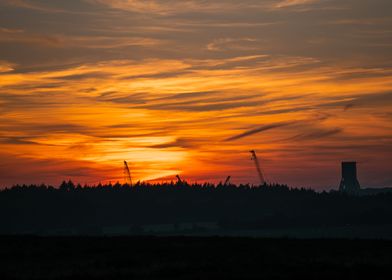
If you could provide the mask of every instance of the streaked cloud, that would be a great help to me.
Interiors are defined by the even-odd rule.
[[[4,61],[0,61],[0,73],[4,73],[13,71],[15,66],[11,63]]]
[[[321,1],[319,0],[284,0],[275,4],[274,7],[279,8],[284,8],[294,6],[309,4]]]
[[[41,0],[36,1],[32,0],[3,0],[3,3],[0,4],[9,6],[14,7],[25,9],[33,10],[41,12],[52,13],[64,12],[66,10],[57,7],[45,4],[45,1],[39,1]]]
[[[117,9],[135,12],[144,13],[154,13],[162,15],[193,12],[215,12],[220,11],[223,9],[232,9],[235,7],[241,7],[242,5],[237,3],[233,1],[212,1],[190,0],[179,1],[173,0],[105,0],[86,0],[86,1],[98,3]]]
[[[235,182],[258,182],[247,152],[253,148],[259,152],[268,180],[304,186],[315,184],[307,174],[313,172],[321,177],[316,187],[325,188],[337,185],[339,160],[356,159],[362,166],[363,182],[382,185],[390,181],[389,171],[382,168],[391,158],[391,113],[392,71],[391,2],[387,0],[308,1],[302,0],[186,1],[86,0],[64,1],[40,0],[8,0],[0,3],[0,146],[0,168],[2,185],[27,181],[57,183],[64,179],[72,178],[83,183],[122,179],[122,161],[129,160],[135,179],[144,180],[166,178],[181,173],[183,177],[192,180],[221,180],[230,172]],[[11,171],[20,162],[27,163],[22,175]],[[380,179],[372,176],[375,169]]]
[[[141,13],[153,13],[162,15],[166,15],[184,13],[194,12],[213,13],[232,12],[238,9],[259,9],[282,8],[310,4],[321,1],[319,0],[273,0],[259,1],[249,0],[241,2],[229,0],[208,1],[198,0],[187,0],[183,1],[167,0],[91,0],[85,0],[91,3],[99,3],[117,9]]]
[[[283,123],[279,123],[266,125],[253,129],[247,131],[240,134],[226,139],[225,141],[232,141],[247,137],[256,134],[273,129],[274,129],[287,126],[293,123],[291,122],[285,122]]]

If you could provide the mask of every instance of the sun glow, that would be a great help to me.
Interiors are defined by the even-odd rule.
[[[177,173],[190,180],[219,182],[230,174],[234,182],[257,183],[257,177],[248,150],[258,150],[268,180],[302,186],[312,184],[324,188],[335,184],[336,165],[344,158],[351,158],[363,163],[368,170],[366,180],[382,185],[387,185],[389,173],[384,164],[390,159],[392,149],[391,104],[392,77],[389,33],[390,21],[385,18],[378,19],[355,6],[351,12],[353,19],[342,18],[338,8],[344,9],[344,4],[327,1],[243,1],[239,4],[232,1],[187,1],[181,4],[170,1],[101,1],[74,1],[64,5],[56,2],[22,5],[20,1],[7,1],[6,5],[0,3],[0,15],[9,13],[0,29],[0,184],[44,182],[57,184],[66,177],[80,183],[122,180],[122,164],[125,159],[130,163],[134,180],[171,180]],[[310,182],[308,172],[321,173],[322,166],[331,175],[317,182]],[[29,163],[20,171],[19,162]],[[25,21],[14,20],[23,16]]]

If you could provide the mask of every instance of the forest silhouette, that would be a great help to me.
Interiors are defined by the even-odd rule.
[[[257,230],[275,230],[296,229],[304,231],[315,228],[323,230],[339,227],[359,227],[363,228],[382,227],[385,234],[389,234],[388,230],[392,228],[392,193],[384,193],[369,195],[352,195],[335,191],[325,192],[317,192],[313,190],[290,188],[286,185],[269,185],[265,184],[260,186],[224,184],[189,184],[184,181],[156,184],[139,182],[132,186],[117,183],[93,186],[80,186],[70,181],[61,183],[60,188],[44,185],[19,185],[0,191],[0,234],[34,234],[55,235],[64,234],[89,235],[112,234],[133,235],[162,233],[171,234],[214,234],[232,231]]]

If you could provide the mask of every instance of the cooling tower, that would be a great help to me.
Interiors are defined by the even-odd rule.
[[[341,192],[355,193],[359,192],[360,188],[360,186],[359,182],[357,178],[357,166],[356,162],[342,162],[342,177],[339,189]]]

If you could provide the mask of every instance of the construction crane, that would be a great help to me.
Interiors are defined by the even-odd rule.
[[[223,186],[226,186],[230,184],[230,182],[231,176],[228,176],[225,181]]]
[[[124,182],[130,186],[132,187],[132,180],[130,171],[128,165],[127,161],[124,161]]]
[[[250,150],[250,152],[252,156],[252,158],[251,158],[255,163],[256,168],[260,181],[261,185],[264,185],[266,182],[264,178],[263,174],[261,170],[260,164],[256,153],[253,149],[251,152]]]

